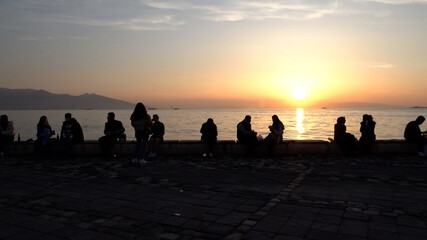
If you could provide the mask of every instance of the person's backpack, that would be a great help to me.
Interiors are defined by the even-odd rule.
[[[146,116],[148,117],[137,120],[132,120],[131,123],[132,127],[136,130],[134,131],[150,132],[151,130],[151,120],[149,115]]]

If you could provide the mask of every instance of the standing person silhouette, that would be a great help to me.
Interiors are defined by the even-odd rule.
[[[137,140],[135,149],[133,155],[132,162],[142,164],[148,163],[144,159],[146,147],[148,142],[149,135],[151,131],[152,123],[151,118],[146,109],[144,105],[141,102],[137,103],[133,112],[130,118],[131,120],[131,124],[135,131],[135,136]]]
[[[374,143],[376,139],[375,130],[376,123],[373,119],[372,115],[364,114],[363,117],[362,122],[360,122],[360,128],[361,136],[359,140],[361,145],[361,149],[363,153],[368,154],[372,153],[372,148]]]
[[[214,122],[212,118],[208,118],[206,122],[202,124],[202,126],[200,130],[201,135],[202,133],[201,140],[208,145],[209,153],[209,157],[213,157],[213,147],[216,142],[218,133],[216,124]]]

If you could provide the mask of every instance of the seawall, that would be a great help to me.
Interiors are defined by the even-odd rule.
[[[342,153],[336,144],[328,141],[312,140],[287,140],[275,146],[274,151],[274,155],[297,155],[338,154]],[[168,140],[159,145],[158,153],[164,155],[188,155],[201,154],[208,151],[207,145],[199,141],[179,140]],[[416,145],[408,143],[403,140],[377,140],[373,146],[373,154],[390,154],[415,153]],[[247,146],[240,144],[233,140],[228,140],[224,141],[218,141],[213,150],[215,155],[228,155],[226,154],[237,155],[246,154],[247,150]],[[34,153],[34,142],[14,142],[5,146],[5,153],[8,155],[30,155]],[[97,141],[86,141],[85,143],[74,145],[70,152],[76,155],[95,155],[99,154],[101,150]],[[120,155],[131,155],[135,146],[135,141],[127,141],[129,142],[116,143],[111,152]],[[253,152],[256,154],[266,154],[270,151],[267,145],[262,143],[254,147]],[[61,147],[57,144],[52,144],[49,151],[54,152],[58,151]]]

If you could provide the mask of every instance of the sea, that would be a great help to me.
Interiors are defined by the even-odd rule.
[[[218,140],[236,140],[236,125],[247,115],[252,115],[252,128],[265,138],[269,132],[268,126],[272,124],[271,116],[276,114],[285,125],[284,140],[326,140],[333,137],[334,125],[338,117],[342,116],[346,117],[347,131],[359,138],[360,134],[359,130],[363,114],[371,114],[376,122],[375,132],[378,139],[403,139],[404,128],[408,122],[416,119],[420,115],[427,117],[427,108],[398,108],[376,109],[311,109],[296,108],[292,109],[156,109],[148,110],[149,115],[158,114],[165,127],[165,140],[201,140],[200,127],[209,118],[213,118],[218,128]],[[107,112],[114,112],[117,120],[121,120],[125,128],[128,140],[135,140],[134,132],[130,122],[130,115],[134,109],[88,110],[82,110],[71,109],[67,110],[0,110],[1,115],[6,114],[14,124],[16,131],[15,142],[20,137],[21,142],[31,139],[36,140],[36,126],[41,116],[46,115],[53,130],[59,133],[64,119],[64,114],[68,112],[80,123],[83,129],[85,140],[96,140],[103,135],[104,126],[107,119]],[[422,131],[427,130],[427,122],[420,126]]]

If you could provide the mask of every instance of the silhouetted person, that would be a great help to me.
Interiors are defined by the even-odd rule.
[[[9,121],[7,115],[1,115],[0,118],[0,156],[3,156],[4,154],[4,145],[9,143],[13,142],[15,134],[15,129],[12,121]]]
[[[355,145],[356,139],[353,134],[347,133],[345,124],[346,120],[345,117],[339,117],[338,119],[337,117],[337,122],[334,127],[334,139],[339,148],[347,154],[351,154],[353,150]]]
[[[48,146],[50,141],[51,136],[52,136],[56,133],[54,132],[49,124],[48,120],[46,116],[41,116],[39,121],[37,125],[37,131],[36,150],[38,152],[44,152]]]
[[[163,138],[165,133],[165,128],[163,123],[159,121],[159,117],[156,113],[153,116],[152,122],[153,120],[152,129],[152,135],[150,139],[149,146],[149,152],[148,156],[149,158],[153,158],[157,157],[157,152],[159,144],[163,142]]]
[[[269,134],[263,141],[269,145],[269,150],[270,154],[273,154],[274,152],[274,146],[279,143],[283,141],[283,136],[284,130],[285,128],[283,124],[280,120],[277,115],[273,115],[272,118],[273,124],[269,126],[270,133]]]
[[[425,137],[422,135],[426,133],[427,132],[421,132],[419,125],[420,125],[425,121],[425,117],[421,116],[418,116],[416,120],[408,123],[405,129],[404,134],[405,139],[409,142],[418,144],[417,145],[417,153],[418,155],[423,157],[425,156],[424,149],[424,145],[427,141]]]
[[[79,143],[83,143],[84,139],[82,128],[75,118],[72,118],[72,117],[71,113],[66,113],[65,116],[65,120],[63,123],[61,130],[61,136],[60,141],[65,149],[66,150],[70,150],[69,148],[73,145]]]
[[[121,121],[115,120],[115,116],[114,112],[109,112],[107,115],[107,121],[105,124],[104,132],[105,136],[102,137],[98,140],[100,144],[101,150],[104,155],[108,155],[111,150],[113,147],[114,143],[121,139],[126,139],[126,135],[124,134],[125,130]]]
[[[147,163],[144,158],[145,154],[146,147],[148,142],[149,135],[151,131],[152,124],[150,115],[148,115],[147,111],[144,105],[141,102],[137,103],[133,112],[131,116],[131,126],[135,129],[136,145],[133,155],[132,162],[137,163],[143,164]]]
[[[273,115],[272,118],[273,124],[268,127],[270,131],[269,135],[264,139],[264,141],[270,144],[277,144],[283,141],[283,134],[285,129],[284,125],[280,120],[277,115]]]
[[[257,144],[257,132],[253,131],[251,127],[251,117],[250,115],[246,115],[244,119],[237,126],[237,134],[238,142],[242,144],[244,144],[248,146],[248,153],[250,153],[253,151],[253,147]]]
[[[206,143],[208,145],[209,153],[209,157],[213,157],[213,147],[216,142],[218,133],[217,131],[217,127],[212,118],[208,118],[206,122],[202,124],[202,126],[200,130],[201,135],[202,134],[201,138],[202,142]]]
[[[364,114],[363,117],[362,122],[360,122],[361,126],[360,128],[361,136],[359,140],[361,145],[361,149],[363,153],[369,154],[372,153],[372,148],[374,143],[376,139],[375,130],[374,132],[376,123],[373,119],[372,115]]]

